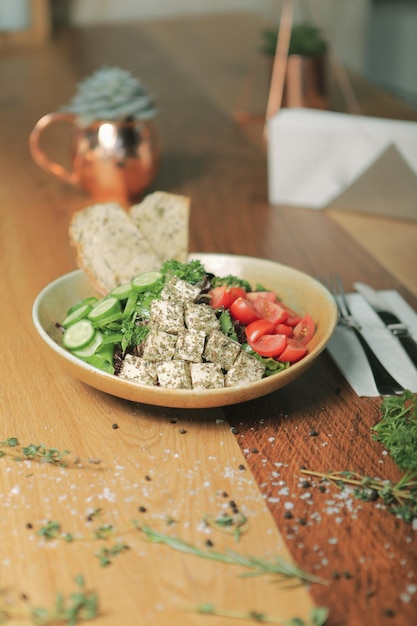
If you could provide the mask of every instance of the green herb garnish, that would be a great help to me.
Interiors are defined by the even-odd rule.
[[[16,461],[23,461],[27,460],[56,465],[63,467],[66,467],[65,457],[70,454],[68,450],[61,451],[55,448],[48,448],[43,443],[39,444],[34,444],[32,443],[26,446],[21,446],[19,440],[15,437],[10,437],[5,440],[0,442],[0,457],[9,457]]]
[[[364,476],[357,472],[349,471],[332,471],[325,473],[317,472],[302,468],[301,473],[321,479],[321,482],[329,482],[339,489],[342,490],[349,486],[352,487],[352,494],[356,499],[368,502],[379,500],[386,506],[389,512],[396,515],[409,524],[417,517],[417,473],[408,472],[396,483],[368,476]]]
[[[223,277],[215,276],[212,281],[212,288],[213,288],[225,285],[229,287],[239,287],[243,288],[247,292],[251,292],[252,288],[249,282],[244,279],[242,279],[233,275],[228,275]]]
[[[197,284],[206,278],[206,271],[200,260],[192,260],[185,264],[173,259],[172,259],[165,262],[162,267],[161,270],[164,276],[165,283],[167,283],[174,275],[183,280],[192,284]]]
[[[390,396],[383,399],[381,406],[382,418],[376,425],[372,427],[372,438],[382,443],[400,469],[405,471],[410,470],[417,473],[417,397],[411,392],[406,389],[401,396]]]

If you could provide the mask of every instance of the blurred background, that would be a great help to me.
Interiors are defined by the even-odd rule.
[[[417,0],[295,0],[296,20],[303,21],[311,19],[326,32],[335,46],[339,57],[348,68],[370,80],[412,106],[417,108]],[[9,18],[12,11],[21,23],[25,14],[35,11],[47,17],[50,28],[55,29],[67,24],[79,26],[95,24],[124,22],[134,19],[146,20],[212,13],[230,13],[234,11],[243,11],[261,16],[267,23],[278,24],[283,0],[39,0],[0,0],[0,37],[5,30],[15,28]]]

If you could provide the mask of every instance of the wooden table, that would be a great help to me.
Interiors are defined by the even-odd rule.
[[[277,393],[246,404],[204,411],[165,409],[122,401],[81,384],[59,367],[35,333],[31,318],[32,301],[47,282],[77,267],[67,234],[72,213],[89,203],[88,197],[46,175],[29,158],[27,139],[31,128],[42,115],[56,109],[73,95],[77,80],[104,64],[122,65],[151,84],[158,95],[164,158],[154,188],[190,195],[192,201],[190,251],[218,252],[266,257],[315,275],[339,271],[347,287],[360,278],[378,288],[395,288],[416,308],[416,224],[355,215],[270,206],[267,200],[266,155],[256,129],[238,126],[233,119],[235,99],[257,45],[260,21],[249,15],[177,20],[71,30],[36,48],[3,50],[0,62],[1,182],[0,186],[2,303],[1,310],[1,440],[16,437],[22,445],[43,443],[46,447],[70,451],[81,463],[65,468],[29,461],[0,460],[0,606],[24,611],[31,606],[53,607],[56,592],[72,593],[77,575],[83,575],[87,589],[97,593],[100,611],[95,624],[136,626],[154,621],[157,625],[232,624],[235,618],[200,614],[195,607],[210,602],[219,610],[260,611],[279,618],[306,617],[314,604],[329,607],[329,626],[411,626],[417,618],[417,555],[415,530],[376,505],[343,498],[335,489],[306,484],[300,466],[319,471],[350,469],[392,480],[401,476],[392,461],[370,437],[370,427],[378,421],[381,399],[358,399],[325,352],[303,377]],[[133,518],[159,532],[184,540],[204,550],[229,550],[270,560],[279,554],[326,581],[286,591],[266,577],[242,578],[243,568],[178,552],[169,546],[151,543],[132,524]],[[249,530],[237,540],[203,524],[203,516],[233,511],[234,505],[249,518]],[[59,522],[62,532],[74,535],[74,541],[47,540],[38,534],[49,521]],[[49,140],[58,157],[66,158],[67,144],[60,135]],[[107,539],[94,538],[94,530],[110,523],[114,530]],[[100,565],[103,547],[109,550],[110,565]],[[120,553],[110,554],[118,538]],[[395,241],[385,244],[393,231]]]

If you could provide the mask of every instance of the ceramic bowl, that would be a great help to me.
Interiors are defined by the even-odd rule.
[[[217,254],[195,253],[190,255],[190,259],[200,259],[207,270],[221,276],[232,274],[248,280],[253,286],[260,284],[276,292],[285,303],[302,315],[308,311],[316,322],[316,332],[309,345],[309,352],[304,358],[280,373],[247,385],[211,390],[181,390],[139,385],[103,372],[76,358],[62,347],[61,334],[55,325],[63,320],[69,307],[79,300],[95,294],[87,277],[81,270],[76,270],[53,281],[40,292],[33,305],[33,320],[36,330],[50,351],[50,357],[57,359],[70,375],[99,390],[130,401],[166,407],[201,408],[224,406],[252,400],[270,393],[287,385],[303,374],[314,362],[326,346],[336,326],[337,312],[333,298],[326,288],[313,278],[300,271],[276,262],[251,257]]]

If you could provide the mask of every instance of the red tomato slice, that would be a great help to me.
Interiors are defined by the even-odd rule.
[[[300,360],[305,356],[307,352],[307,348],[303,345],[293,340],[289,339],[285,348],[280,354],[277,358],[278,361],[283,362],[288,362],[292,363],[296,362]]]
[[[230,307],[230,313],[233,319],[234,319],[245,325],[247,325],[256,320],[261,318],[259,314],[251,303],[247,299],[242,297],[238,297],[232,304]]]
[[[293,333],[293,328],[289,325],[285,323],[280,323],[276,325],[275,332],[278,334],[283,334],[287,336],[288,337],[292,337]]]
[[[252,292],[248,292],[246,295],[247,299],[253,302],[260,296],[264,297],[272,302],[275,302],[277,298],[275,293],[270,291],[256,291]]]
[[[285,321],[288,317],[288,312],[282,307],[280,303],[276,302],[272,302],[266,298],[262,296],[258,296],[254,303],[255,308],[258,312],[261,317],[275,324],[281,323]]]
[[[244,289],[240,287],[229,287],[225,285],[216,287],[209,292],[210,300],[210,305],[215,309],[222,307],[228,309],[229,309],[232,303],[239,297],[245,297],[246,293]]]
[[[301,321],[302,317],[301,315],[296,312],[288,306],[282,302],[278,303],[287,311],[288,315],[287,319],[285,321],[286,324],[292,327],[294,327]]]
[[[310,314],[306,314],[299,322],[294,328],[293,338],[301,345],[307,345],[313,336],[315,331],[315,324],[313,319]]]
[[[284,335],[276,335],[264,334],[254,341],[248,341],[248,345],[255,351],[260,355],[266,357],[278,357],[282,353],[286,346],[287,342],[287,337]]]
[[[246,326],[245,330],[248,341],[255,341],[259,339],[262,335],[269,334],[275,334],[275,325],[267,320],[260,319],[253,322]]]

